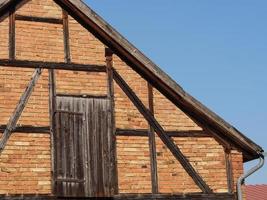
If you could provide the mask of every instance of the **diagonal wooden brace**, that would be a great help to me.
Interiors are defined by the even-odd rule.
[[[31,79],[29,84],[25,91],[22,95],[11,117],[10,118],[5,130],[1,138],[0,143],[0,153],[2,152],[5,147],[8,140],[13,131],[16,127],[18,121],[28,101],[39,78],[42,72],[43,71],[39,68],[36,68],[34,72]]]
[[[204,193],[212,193],[212,191],[202,178],[195,170],[190,163],[170,137],[167,135],[162,127],[154,117],[152,114],[145,106],[142,102],[132,90],[129,86],[118,73],[114,68],[113,71],[114,79],[119,86],[124,92],[136,107],[143,116],[153,128],[165,145],[167,146],[174,156],[181,164],[194,181]]]

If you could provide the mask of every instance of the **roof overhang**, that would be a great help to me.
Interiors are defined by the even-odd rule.
[[[249,139],[235,128],[221,118],[186,92],[172,79],[155,64],[119,33],[105,21],[83,2],[80,0],[56,0],[54,1],[68,11],[70,15],[74,18],[112,50],[124,61],[162,93],[172,102],[195,121],[202,125],[219,134],[228,141],[237,146],[243,153],[244,157],[244,161],[247,161],[255,159],[259,157],[258,153],[264,151],[261,147]],[[20,4],[24,0],[0,0],[0,16],[5,16],[11,6],[15,4]]]

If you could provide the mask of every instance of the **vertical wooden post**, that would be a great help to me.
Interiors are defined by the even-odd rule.
[[[149,143],[150,157],[151,175],[152,193],[155,194],[159,192],[158,187],[158,183],[157,164],[156,149],[155,132],[152,126],[150,126],[149,133]],[[154,104],[153,91],[153,87],[148,82],[148,98],[149,108],[150,112],[154,115]]]
[[[225,149],[225,159],[226,165],[227,181],[228,189],[228,193],[233,193],[234,189],[233,173],[232,161],[231,154],[231,149]]]
[[[14,60],[15,58],[15,7],[14,7],[10,10],[9,17],[9,58],[10,60]]]
[[[66,63],[70,63],[71,61],[70,47],[69,40],[69,23],[68,14],[64,9],[62,13],[63,23],[63,31],[64,43],[64,47],[65,61]]]
[[[106,48],[105,51],[106,62],[107,68],[107,86],[108,90],[107,91],[107,95],[109,99],[110,106],[109,107],[109,123],[111,127],[109,127],[109,130],[112,130],[112,134],[111,132],[112,137],[112,141],[110,141],[111,148],[112,150],[110,153],[110,167],[109,171],[110,175],[109,185],[113,188],[110,189],[110,196],[112,196],[116,194],[118,194],[118,181],[117,162],[116,141],[116,137],[115,116],[115,108],[114,91],[113,70],[112,71],[113,65],[113,52],[108,48]]]
[[[55,77],[55,73],[53,69],[49,69],[49,104],[50,122],[50,136],[51,160],[51,171],[52,183],[51,185],[53,194],[55,194],[56,193],[55,188],[56,188],[55,186],[56,182],[55,181],[56,177],[55,170],[56,169],[54,157],[55,153],[54,145],[56,141],[54,140],[56,139],[55,134],[55,120],[56,102],[56,88]]]

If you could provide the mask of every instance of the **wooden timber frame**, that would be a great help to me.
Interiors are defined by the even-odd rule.
[[[15,6],[20,4],[23,1],[18,1],[4,0],[8,3],[3,6],[0,3],[0,15],[4,15],[7,9],[9,13],[9,59],[0,59],[0,66],[7,67],[35,68],[37,72],[40,68],[49,70],[49,92],[50,114],[50,127],[16,126],[15,119],[12,123],[12,131],[27,133],[31,132],[46,133],[51,132],[51,149],[53,152],[53,137],[55,129],[54,116],[56,109],[56,96],[61,94],[56,94],[56,83],[55,70],[64,70],[94,72],[100,72],[107,73],[108,87],[108,94],[107,96],[110,100],[110,114],[113,127],[112,126],[115,141],[117,136],[135,136],[148,137],[150,154],[151,168],[152,194],[136,195],[130,194],[120,195],[116,187],[113,191],[116,195],[110,199],[234,199],[233,186],[233,179],[230,150],[233,146],[237,146],[249,155],[246,159],[249,160],[256,155],[255,150],[261,151],[261,148],[251,142],[251,146],[242,140],[238,141],[235,133],[231,136],[225,134],[226,131],[224,125],[216,127],[203,114],[201,109],[206,109],[205,107],[193,112],[188,102],[192,102],[199,106],[198,102],[191,99],[192,97],[184,93],[186,101],[172,91],[176,86],[170,81],[166,84],[157,77],[151,75],[153,70],[149,71],[142,62],[133,57],[138,57],[149,65],[153,65],[152,61],[141,58],[139,51],[130,46],[127,53],[123,46],[127,44],[122,37],[121,40],[124,44],[120,46],[110,38],[91,21],[87,19],[88,16],[81,14],[78,9],[84,10],[83,3],[78,0],[71,0],[67,1],[61,0],[54,0],[63,8],[62,19],[36,17],[24,16],[15,14]],[[15,47],[15,20],[58,24],[62,24],[64,37],[64,46],[65,62],[61,63],[55,62],[48,62],[21,60],[16,60]],[[211,189],[192,167],[187,159],[181,152],[179,148],[174,143],[171,137],[209,137],[211,136],[215,138],[225,147],[225,155],[228,186],[228,193],[223,193],[219,194],[213,193]],[[158,194],[158,181],[156,164],[155,141],[155,134],[156,132],[175,157],[182,165],[202,191],[204,193],[198,194],[176,194],[178,195]],[[71,63],[71,57],[69,43],[68,14],[82,24],[86,29],[92,33],[108,47],[106,50],[106,65],[91,65],[75,63]],[[161,126],[154,117],[153,100],[153,88],[156,88],[178,107],[196,121],[205,130],[201,131],[190,131],[186,132],[178,131],[164,131]],[[148,122],[149,126],[149,130],[128,130],[116,129],[114,119],[114,88],[113,81],[114,79],[121,88]],[[148,82],[148,94],[149,109],[146,108],[143,103],[135,94],[129,86],[113,68],[113,63],[112,58],[113,52],[115,53],[139,74]],[[11,196],[4,199],[61,199],[56,197],[48,196]],[[10,129],[10,124],[4,126],[0,126],[0,131],[4,132]],[[111,181],[118,182],[118,175],[115,173]],[[165,78],[161,71],[156,69],[156,73]],[[114,31],[113,35],[118,35]],[[52,169],[54,169],[53,162],[52,163]],[[24,101],[24,107],[27,101]],[[74,6],[78,4],[78,8]],[[18,110],[18,118],[20,112]],[[231,143],[227,141],[231,139]],[[116,150],[114,145],[114,152]]]
[[[204,127],[206,127],[224,138],[228,141],[232,141],[233,144],[244,152],[244,161],[248,161],[259,157],[258,153],[264,150],[229,124],[187,93],[174,81],[147,57],[129,42],[111,26],[84,3],[80,0],[55,0],[55,2],[65,9],[69,14],[107,46],[127,64],[164,95],[184,112],[193,119],[199,122]]]
[[[212,193],[212,191],[202,178],[195,170],[184,155],[182,153],[179,148],[168,135],[167,135],[162,127],[154,117],[150,110],[149,111],[146,107],[129,86],[114,68],[113,71],[114,79],[119,86],[124,92],[139,111],[148,122],[158,135],[159,137],[162,141],[169,149],[173,155],[180,163],[198,186],[204,193]]]
[[[197,193],[193,194],[129,194],[115,195],[114,197],[110,197],[104,198],[102,197],[98,199],[123,200],[197,200],[201,199],[202,200],[232,200],[235,198],[235,194],[224,193],[214,194],[204,194]],[[46,195],[16,195],[6,196],[0,195],[0,199],[2,197],[6,200],[64,200],[69,199],[69,200],[73,199],[77,200],[96,199],[98,198],[65,198]]]
[[[150,127],[149,128],[149,145],[150,155],[151,177],[152,193],[155,194],[159,193],[158,182],[157,162],[156,147],[155,134],[153,126],[149,123]],[[153,116],[154,114],[154,103],[153,92],[153,88],[148,82],[148,99],[149,111],[150,111]]]
[[[111,156],[110,161],[111,163],[115,163],[115,165],[111,165],[109,170],[111,171],[109,172],[114,172],[110,178],[109,182],[116,187],[113,187],[111,193],[114,194],[118,194],[119,190],[118,189],[118,177],[117,164],[116,166],[117,160],[116,141],[116,136],[115,117],[115,97],[114,92],[113,69],[112,71],[113,65],[113,53],[109,48],[105,48],[105,52],[107,71],[107,96],[109,100],[109,111],[108,118],[110,126],[110,130],[112,130],[112,135],[111,150],[111,154],[115,156]]]

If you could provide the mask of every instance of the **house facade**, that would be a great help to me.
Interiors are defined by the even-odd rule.
[[[0,128],[1,132],[0,147],[0,196],[12,198],[37,198],[102,197],[146,199],[168,198],[187,199],[234,199],[237,179],[243,174],[243,163],[258,158],[261,148],[192,97],[151,61],[80,0],[0,0]]]

